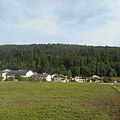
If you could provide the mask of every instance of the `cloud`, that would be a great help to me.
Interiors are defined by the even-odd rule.
[[[119,17],[120,10],[119,5],[120,7],[120,1],[118,0],[100,0],[102,1],[96,0],[73,0],[60,0],[56,1],[56,0],[21,0],[20,1],[14,0],[5,0],[0,2],[0,44],[19,43],[17,44],[26,43],[66,43],[79,44],[102,45],[120,45],[119,41],[120,35],[119,37],[120,25],[120,15]]]

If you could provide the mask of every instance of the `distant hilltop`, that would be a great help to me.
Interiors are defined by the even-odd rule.
[[[40,45],[45,46],[52,46],[56,45],[60,46],[58,45],[67,46],[77,46],[84,47],[82,46],[87,47],[114,47],[112,48],[116,47],[120,48],[117,46],[103,45],[102,46],[98,45],[99,46],[95,45],[83,44],[70,44],[56,43],[49,43],[39,44],[35,43],[33,44],[1,44],[0,46],[42,46]]]

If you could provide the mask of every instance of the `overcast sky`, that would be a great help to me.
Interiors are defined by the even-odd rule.
[[[36,44],[43,43],[60,43],[90,45],[99,45],[106,46],[104,45],[120,46],[120,0],[0,0],[0,44],[29,44],[38,43]]]

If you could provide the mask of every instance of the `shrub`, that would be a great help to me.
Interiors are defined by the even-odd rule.
[[[9,77],[4,81],[14,81],[16,79],[13,77]]]
[[[18,79],[16,80],[21,81],[21,77],[20,73],[18,73],[15,75],[15,79]]]
[[[4,80],[3,79],[2,75],[1,77],[0,75],[0,81]]]
[[[111,77],[104,77],[103,80],[103,82],[108,83],[112,82],[112,81]]]

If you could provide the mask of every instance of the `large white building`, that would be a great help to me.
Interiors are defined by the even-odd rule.
[[[30,70],[9,70],[7,69],[3,71],[0,71],[0,76],[3,77],[3,81],[7,78],[11,77],[15,77],[17,75],[15,74],[20,74],[21,77],[30,77],[35,74]]]

